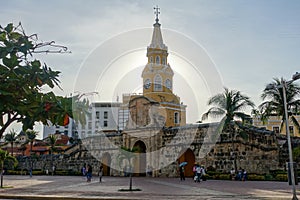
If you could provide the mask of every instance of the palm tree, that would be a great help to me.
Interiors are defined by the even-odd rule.
[[[39,132],[37,132],[33,130],[26,130],[25,135],[26,133],[27,139],[26,143],[30,143],[30,176],[32,176],[32,174],[33,162],[31,157],[32,155],[32,151],[33,143],[38,133]]]
[[[30,154],[31,156],[32,152],[33,143],[35,139],[38,134],[39,133],[33,130],[26,130],[26,133],[25,131],[27,138],[27,142],[25,143],[30,143]]]
[[[51,162],[52,173],[52,177],[54,173],[53,158],[53,152],[55,151],[55,147],[57,140],[57,136],[54,134],[50,135],[48,137],[48,145],[50,145]]]
[[[3,188],[3,176],[4,162],[8,160],[13,161],[15,163],[17,162],[16,158],[12,156],[10,156],[8,152],[1,149],[0,150],[0,165],[1,179],[1,183],[0,187]]]
[[[250,106],[250,107],[254,108],[254,104],[250,99],[250,98],[246,96],[241,94],[240,91],[230,90],[226,88],[224,88],[224,92],[216,95],[210,98],[208,102],[208,106],[213,106],[207,112],[202,115],[202,120],[206,120],[209,116],[216,117],[220,117],[224,116],[225,122],[224,127],[228,126],[230,122],[234,122],[235,117],[236,118],[240,118],[244,121],[248,119],[249,119],[249,115],[246,114],[242,112],[241,111]]]
[[[224,88],[224,92],[219,94],[217,94],[209,99],[208,104],[208,105],[212,106],[207,112],[202,115],[202,120],[206,120],[209,116],[216,117],[223,117],[221,121],[217,131],[221,132],[230,127],[230,125],[233,125],[233,128],[236,124],[236,121],[234,119],[239,118],[237,119],[242,119],[243,122],[248,119],[249,119],[250,116],[242,112],[245,108],[250,107],[254,108],[254,103],[247,96],[243,95],[242,95],[240,91],[232,90],[230,90],[226,88]],[[232,135],[231,139],[233,151],[234,151],[234,147],[235,129],[232,130]],[[237,171],[236,158],[235,154],[234,156],[234,165],[235,171]]]
[[[274,78],[272,84],[279,87],[271,87],[273,88],[267,87],[265,88],[261,96],[264,102],[263,103],[259,105],[259,108],[261,113],[261,118],[263,118],[267,119],[271,116],[281,116],[282,118],[280,128],[280,132],[281,134],[282,130],[284,124],[286,120],[285,116],[283,98],[283,90],[281,86],[281,82],[279,78]],[[288,116],[290,116],[293,123],[298,129],[300,132],[300,126],[296,118],[295,119],[295,115],[299,114],[300,102],[299,97],[300,91],[300,87],[294,83],[289,83],[286,87],[286,99],[288,114]]]
[[[82,124],[82,125],[86,124],[86,118],[89,114],[90,116],[89,107],[89,103],[88,99],[85,98],[84,97],[82,101],[81,98],[86,94],[82,94],[80,95],[76,95],[72,97],[72,115],[74,120],[78,123],[78,122]]]
[[[16,142],[17,138],[17,133],[13,130],[12,130],[7,134],[6,134],[4,138],[5,142],[10,143],[11,147],[11,154],[13,157],[13,151],[14,143]]]

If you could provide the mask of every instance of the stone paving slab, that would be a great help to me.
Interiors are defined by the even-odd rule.
[[[258,200],[272,199],[277,200],[291,199],[292,195],[292,187],[285,182],[245,181],[247,182],[233,181],[210,180],[199,183],[195,183],[192,179],[186,179],[186,181],[181,181],[177,178],[161,178],[139,177],[133,177],[133,188],[138,188],[143,191],[127,192],[122,192],[117,190],[121,189],[125,189],[129,188],[129,177],[103,177],[103,182],[100,184],[97,178],[93,179],[91,183],[87,183],[85,177],[73,176],[35,176],[31,178],[27,176],[10,176],[8,175],[4,177],[4,186],[13,186],[13,188],[8,188],[0,189],[0,199],[27,199],[33,200],[35,199],[68,200],[107,199],[113,200],[120,199],[141,199],[146,200],[155,199],[159,200],[178,199],[182,200],[201,199],[207,200],[230,199],[235,200],[239,199]],[[298,197],[300,194],[300,187],[297,185]]]

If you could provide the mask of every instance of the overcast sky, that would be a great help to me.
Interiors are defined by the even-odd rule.
[[[93,100],[108,101],[115,101],[118,96],[122,97],[122,92],[127,93],[141,91],[142,80],[140,74],[145,63],[146,47],[150,44],[153,24],[155,19],[153,7],[157,5],[161,8],[159,16],[164,40],[170,51],[169,62],[175,73],[174,93],[180,96],[183,103],[187,105],[187,121],[191,123],[199,120],[201,115],[207,110],[207,100],[211,95],[221,91],[223,86],[240,91],[249,96],[258,106],[261,102],[260,95],[266,84],[272,81],[274,77],[290,79],[295,72],[300,72],[300,0],[253,0],[249,1],[237,0],[191,0],[187,1],[171,0],[158,1],[116,0],[63,1],[59,0],[46,1],[30,0],[23,1],[11,0],[1,2],[0,13],[0,24],[4,26],[11,22],[16,23],[21,22],[27,34],[37,33],[40,39],[44,41],[53,41],[68,47],[73,53],[60,55],[42,55],[38,57],[54,69],[62,72],[60,78],[63,91],[55,90],[58,95],[69,95],[75,91],[85,93],[96,91],[100,94],[93,96]],[[110,78],[115,83],[109,87],[104,84]],[[193,79],[199,79],[199,88],[195,84]],[[94,83],[93,87],[89,88],[88,82]],[[98,55],[99,63],[95,64],[95,59]],[[111,94],[104,89],[111,88]],[[205,60],[205,64],[201,63],[200,59]],[[197,109],[193,108],[196,101]],[[123,41],[129,37],[128,42]],[[94,73],[95,77],[89,79]],[[212,86],[215,81],[217,86]],[[192,72],[196,69],[197,73]]]

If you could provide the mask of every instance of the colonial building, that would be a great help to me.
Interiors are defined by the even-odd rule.
[[[260,117],[253,117],[253,125],[259,127],[264,128],[268,130],[273,131],[277,134],[281,134],[286,135],[286,129],[285,122],[281,128],[282,120],[282,116],[270,116],[268,120],[266,122],[262,122],[259,118]],[[300,137],[300,133],[299,130],[290,117],[289,122],[289,131],[291,136]],[[300,116],[296,114],[295,118],[298,122],[300,125]]]
[[[258,129],[246,127],[243,130],[233,134],[229,132],[220,134],[218,131],[219,124],[204,124],[186,125],[186,106],[181,102],[179,97],[173,93],[173,79],[174,73],[168,61],[168,49],[163,40],[160,23],[157,14],[153,29],[152,38],[146,54],[148,61],[144,68],[142,73],[143,89],[143,94],[123,95],[122,111],[124,120],[122,120],[124,127],[122,131],[100,132],[92,137],[87,137],[83,139],[83,143],[92,156],[99,160],[105,167],[105,173],[112,175],[122,175],[122,172],[128,170],[128,164],[132,167],[133,172],[137,175],[144,176],[147,171],[151,170],[153,176],[178,176],[178,165],[182,162],[187,162],[185,169],[185,173],[188,177],[193,175],[192,169],[194,164],[198,163],[214,169],[218,171],[229,172],[231,168],[236,166],[244,168],[248,167],[247,171],[251,172],[264,173],[271,169],[275,169],[279,166],[278,155],[278,148],[275,135],[270,131],[262,131]],[[123,152],[121,147],[131,150],[136,148],[137,152],[133,156],[133,163],[124,162],[120,162],[119,158]],[[248,135],[245,138],[241,135]]]

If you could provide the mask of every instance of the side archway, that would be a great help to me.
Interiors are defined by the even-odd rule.
[[[102,157],[102,162],[101,162],[103,166],[103,175],[106,176],[110,176],[110,171],[111,161],[111,157],[109,153],[104,153]]]

